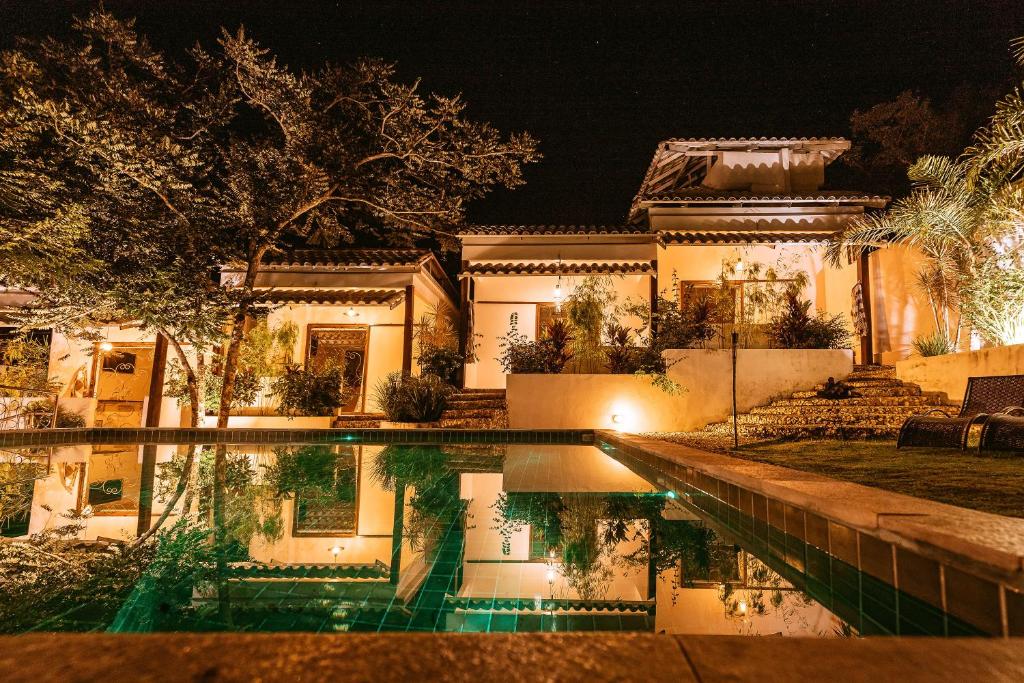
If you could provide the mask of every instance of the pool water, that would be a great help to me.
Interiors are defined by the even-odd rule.
[[[855,635],[857,630],[807,594],[784,559],[737,540],[677,488],[611,448],[578,445],[453,445],[292,444],[277,446],[228,446],[228,503],[216,551],[204,520],[210,519],[213,451],[198,448],[200,465],[177,509],[188,502],[190,515],[172,514],[156,540],[136,550],[126,548],[138,528],[142,446],[124,445],[24,449],[5,452],[2,562],[6,586],[0,597],[0,621],[8,632],[35,630],[192,631],[198,630],[523,632],[612,631],[836,637]],[[179,480],[187,446],[157,446],[155,520]]]

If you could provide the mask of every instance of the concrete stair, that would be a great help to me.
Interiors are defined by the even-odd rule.
[[[788,398],[777,400],[738,416],[737,421],[741,438],[760,438],[829,437],[838,438],[894,438],[906,418],[937,408],[957,410],[948,403],[944,394],[925,392],[917,385],[897,380],[893,366],[856,366],[846,382],[859,396],[846,399],[818,398],[817,393],[825,385],[818,385],[813,390],[796,392]],[[732,421],[708,425],[700,434],[720,437],[732,434]]]
[[[441,423],[442,428],[459,429],[502,429],[508,426],[505,390],[477,389],[459,389],[452,397],[449,403],[449,407],[442,416]],[[370,429],[379,428],[381,421],[385,419],[384,414],[373,413],[336,416],[331,426],[340,429]]]

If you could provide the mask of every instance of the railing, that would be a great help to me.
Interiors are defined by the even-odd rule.
[[[49,417],[48,427],[57,427],[58,392],[49,390],[0,384],[0,430],[21,429],[41,429],[43,418]],[[34,396],[48,397],[52,402],[52,408],[48,407],[44,410],[40,409],[30,409],[31,404],[26,405],[26,400]]]

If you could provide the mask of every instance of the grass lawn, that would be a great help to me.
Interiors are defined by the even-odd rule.
[[[1015,517],[1024,517],[1024,457],[980,457],[970,452],[934,449],[896,449],[893,441],[860,441],[808,440],[804,441],[773,442],[742,446],[738,451],[722,448],[713,449],[735,457],[782,466],[968,508]],[[676,438],[672,435],[661,435],[668,440],[686,442],[686,438]]]

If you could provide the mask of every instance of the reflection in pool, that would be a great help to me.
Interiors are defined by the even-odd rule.
[[[137,524],[141,447],[78,446],[7,454],[4,473],[4,536],[34,541],[0,546],[8,591],[0,591],[0,615],[7,631],[109,629],[120,631],[240,629],[258,631],[541,631],[622,630],[701,634],[841,636],[852,632],[840,619],[790,584],[764,562],[718,534],[700,515],[605,452],[590,446],[496,445],[298,445],[229,447],[228,500],[221,555],[213,552],[205,523],[211,516],[213,450],[200,450],[198,467],[180,504],[190,515],[171,515],[157,542],[130,548]],[[182,474],[185,447],[158,446],[155,518]]]

